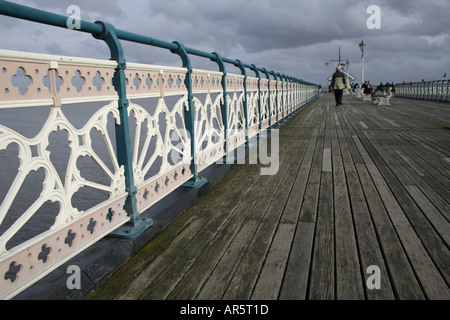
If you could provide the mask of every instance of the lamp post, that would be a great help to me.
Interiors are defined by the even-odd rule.
[[[366,45],[363,41],[363,39],[359,45],[359,49],[360,48],[362,54],[361,59],[362,76],[362,80],[361,85],[365,84],[364,83],[364,52]]]

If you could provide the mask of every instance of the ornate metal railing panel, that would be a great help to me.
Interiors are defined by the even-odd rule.
[[[6,173],[12,177],[10,186],[2,185],[7,191],[2,200],[0,208],[0,223],[2,230],[0,237],[0,281],[1,296],[13,295],[96,241],[131,219],[123,209],[126,197],[124,169],[118,163],[108,122],[120,122],[117,104],[117,96],[112,86],[107,84],[114,72],[115,62],[21,53],[1,50],[0,55],[1,66],[0,81],[2,96],[0,105],[3,110],[10,108],[38,108],[44,112],[50,107],[47,120],[36,136],[28,138],[4,125],[0,125],[0,150],[7,152],[16,147],[19,165],[16,171]],[[40,209],[47,203],[58,203],[57,211],[51,213],[53,222],[43,233],[10,247],[9,242],[20,233],[23,227],[37,215],[51,214]],[[61,106],[71,103],[92,102],[94,101],[105,103],[81,128],[77,128],[66,116]],[[64,171],[58,170],[52,157],[50,137],[61,131],[65,132],[70,153]],[[87,210],[80,210],[73,204],[73,199],[82,187],[107,192],[108,199],[100,201]],[[32,172],[43,171],[44,178],[36,187],[39,195],[29,207],[21,208],[16,204],[27,198],[26,185]],[[95,167],[106,179],[106,183],[100,183],[91,175],[85,175],[79,165],[80,158],[90,158]],[[95,88],[95,76],[103,77],[104,85]],[[97,151],[99,142],[107,152],[103,156]],[[84,80],[74,86],[72,81],[77,76]],[[22,70],[22,83],[18,83],[17,75]],[[94,144],[93,132],[101,136]],[[14,215],[10,207],[14,207]]]
[[[81,20],[78,31],[91,33],[97,40],[105,41],[111,52],[111,60],[79,58],[0,50],[0,115],[0,162],[0,299],[12,297],[106,235],[132,238],[150,226],[153,221],[140,215],[179,186],[198,188],[206,182],[200,175],[204,169],[222,159],[257,135],[306,105],[317,97],[317,85],[212,53],[186,48],[178,42],[171,43],[115,29],[112,25],[103,22],[89,23]],[[120,40],[164,48],[181,58],[182,68],[125,62]],[[0,14],[65,28],[66,17],[7,2],[0,1]],[[195,55],[217,62],[219,71],[193,69],[188,55]],[[227,73],[226,63],[241,69],[241,75]],[[25,111],[26,116],[17,117],[18,110]],[[254,72],[254,76],[247,75],[247,71]]]
[[[249,138],[253,137],[258,134],[260,130],[259,126],[260,120],[260,111],[258,106],[259,100],[258,79],[254,77],[247,77],[247,110],[248,116],[247,120],[248,128],[248,136]]]
[[[446,102],[450,102],[450,80],[436,80],[432,81],[426,81],[410,83],[400,84],[395,85],[395,96],[405,98],[439,101]]]

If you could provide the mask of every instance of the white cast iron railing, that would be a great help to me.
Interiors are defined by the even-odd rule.
[[[0,183],[0,298],[11,298],[101,238],[113,232],[118,236],[132,237],[151,225],[152,221],[141,217],[141,213],[180,186],[199,187],[205,182],[199,173],[254,137],[307,105],[318,96],[317,85],[230,59],[188,48],[178,43],[168,43],[114,29],[111,25],[100,23],[90,24],[82,21],[80,32],[91,32],[96,38],[106,41],[111,50],[111,61],[0,50],[0,115],[7,114],[12,121],[0,122],[0,160],[5,178]],[[183,68],[124,62],[119,39],[163,47],[182,58]],[[65,17],[1,1],[0,13],[62,27]],[[218,63],[219,71],[192,69],[188,54],[206,57]],[[49,222],[39,234],[27,235],[24,229],[33,230],[33,223],[41,221],[44,215]],[[34,123],[36,117],[45,118],[44,124],[32,136],[21,131]],[[54,145],[54,135],[64,136],[65,158]],[[82,190],[103,195],[83,205]],[[224,63],[230,63],[241,69],[241,74],[227,74]],[[33,184],[28,181],[37,174],[41,177]],[[84,116],[84,120],[72,120],[73,115]],[[15,114],[29,115],[18,120]],[[246,69],[254,72],[255,76],[248,76]]]
[[[398,97],[415,99],[428,100],[447,102],[450,102],[450,80],[437,80],[433,81],[426,81],[410,83],[398,84],[395,87],[396,96]]]

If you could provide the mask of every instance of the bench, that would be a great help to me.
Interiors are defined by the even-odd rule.
[[[387,95],[379,96],[375,97],[375,99],[374,103],[380,105],[392,105],[389,102],[389,101],[393,94],[392,89],[392,87],[390,87],[389,90],[389,94]]]

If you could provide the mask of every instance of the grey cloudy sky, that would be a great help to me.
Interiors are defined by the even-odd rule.
[[[67,9],[72,4],[81,8],[81,19],[90,22],[102,20],[113,24],[116,28],[141,34],[167,41],[179,41],[189,47],[209,52],[217,52],[228,58],[235,59],[316,83],[327,84],[327,77],[332,74],[337,62],[325,63],[338,59],[338,51],[340,46],[342,59],[350,61],[349,71],[360,81],[361,77],[360,52],[358,45],[362,39],[367,45],[365,55],[366,63],[365,78],[375,83],[429,80],[440,80],[446,71],[450,76],[450,0],[362,0],[324,0],[318,1],[304,0],[98,0],[17,0],[13,2],[68,16]],[[5,49],[108,59],[109,54],[105,44],[86,34],[0,16],[0,48]],[[166,50],[123,42],[126,60],[153,64],[180,65],[179,59]],[[366,12],[370,5],[379,5],[381,29],[369,29],[366,23],[371,14]],[[193,67],[217,70],[216,65],[199,58],[193,58]],[[238,72],[232,66],[229,72]]]

